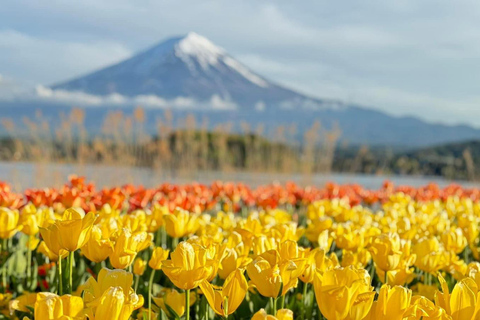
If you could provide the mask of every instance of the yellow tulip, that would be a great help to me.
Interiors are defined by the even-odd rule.
[[[437,306],[435,306],[433,302],[425,297],[421,296],[413,296],[411,301],[411,305],[405,314],[403,319],[406,320],[451,320],[451,317],[447,314],[445,310]]]
[[[277,220],[273,227],[269,230],[269,234],[280,242],[283,242],[288,240],[297,242],[305,232],[304,227],[297,227],[296,223],[288,221],[288,222],[281,223]],[[269,224],[264,224],[267,225]]]
[[[225,246],[223,246],[218,243],[210,242],[211,238],[202,237],[198,238],[194,237],[186,241],[193,243],[205,243],[203,246],[206,250],[207,261],[212,268],[210,269],[210,273],[206,279],[208,282],[212,281],[217,276],[219,267],[220,267],[220,262],[224,257],[226,252],[225,250]]]
[[[170,250],[166,250],[161,247],[158,247],[153,250],[153,252],[148,264],[152,269],[156,270],[160,270],[162,267],[163,261],[168,259],[169,254]]]
[[[262,296],[276,298],[280,293],[280,289],[282,285],[282,280],[278,263],[279,258],[276,250],[270,250],[256,257],[247,267],[247,273],[253,284]],[[295,268],[293,265],[291,269]]]
[[[93,226],[90,238],[82,248],[81,251],[84,256],[89,260],[96,263],[99,263],[106,260],[113,251],[113,243],[108,239],[102,239],[102,233],[101,229],[97,226]]]
[[[449,288],[447,283],[441,274],[439,272],[438,278],[442,291],[436,291],[434,298],[435,300],[435,304],[440,307],[446,310],[447,314],[451,314],[450,303],[450,295]]]
[[[150,311],[148,308],[142,307],[138,310],[136,318],[138,320],[143,320],[151,318],[152,319],[159,319],[161,314],[159,309],[154,306],[153,306]]]
[[[164,214],[163,217],[165,228],[168,235],[174,238],[180,238],[196,232],[200,226],[198,214],[194,214],[179,208],[176,208],[172,214]]]
[[[458,218],[458,224],[460,228],[462,228],[463,233],[467,240],[469,244],[475,244],[476,239],[477,239],[480,232],[479,225],[478,227],[479,222],[479,218],[472,215],[470,215],[464,214],[456,218]]]
[[[252,244],[253,246],[253,250],[254,256],[263,254],[264,253],[270,250],[276,250],[278,244],[275,238],[273,237],[268,237],[264,235],[260,235],[254,239]]]
[[[164,206],[161,206],[155,203],[152,207],[151,212],[146,215],[146,221],[147,231],[151,233],[155,233],[160,227],[164,225],[163,215],[168,214],[168,207]]]
[[[154,297],[153,300],[155,303],[157,305],[166,313],[168,317],[176,317],[174,316],[182,317],[185,312],[185,293],[180,293],[173,289],[165,289],[161,292],[159,297]],[[196,295],[193,291],[190,294],[190,307],[194,304],[196,300]],[[175,312],[175,316],[171,314],[170,310],[174,310],[172,311]]]
[[[330,234],[329,230],[325,230],[319,233],[318,240],[319,248],[326,251],[329,251],[333,242],[333,237],[330,236]]]
[[[146,269],[147,262],[140,258],[136,258],[133,267],[133,272],[135,275],[142,276],[144,273]]]
[[[467,276],[473,279],[476,283],[479,288],[480,288],[480,263],[478,262],[473,262],[467,265],[466,276]]]
[[[455,252],[457,254],[461,253],[465,248],[468,244],[467,238],[464,236],[461,228],[453,228],[451,229],[446,231],[442,234],[441,239],[444,246],[446,250]]]
[[[9,305],[12,300],[12,294],[8,293],[0,293],[0,313],[8,317],[11,312],[11,310],[9,310]]]
[[[437,285],[431,285],[423,284],[422,282],[418,282],[413,286],[412,287],[413,294],[424,297],[432,301],[434,300],[435,294],[438,289]]]
[[[36,207],[32,204],[28,204],[24,207],[23,207],[20,213],[19,222],[22,226],[22,233],[32,236],[38,234],[39,230],[40,221],[42,216],[42,211],[37,211]]]
[[[136,210],[126,215],[120,215],[117,219],[120,223],[122,227],[122,228],[126,228],[130,230],[134,233],[139,232],[146,232],[148,228],[147,229],[146,218],[146,214],[144,210]]]
[[[477,298],[478,288],[476,284],[473,280],[469,278],[465,278],[456,284],[451,294],[450,301],[450,307],[451,315],[453,320],[470,320],[477,319],[480,315],[478,310],[476,310],[477,305]],[[475,313],[477,313],[475,317],[474,316]]]
[[[207,279],[211,273],[213,261],[207,261],[207,252],[205,248],[199,245],[183,241],[176,248],[172,253],[170,259],[163,262],[162,270],[173,283],[176,286],[181,289],[188,290],[195,288],[205,279]]]
[[[220,261],[218,270],[218,274],[221,279],[225,279],[233,272],[238,268],[243,268],[247,266],[252,260],[249,256],[240,256],[235,249],[231,248],[226,248],[223,257]]]
[[[282,309],[278,310],[275,316],[271,315],[268,315],[263,308],[259,310],[259,311],[255,313],[251,319],[252,320],[293,320],[293,311],[292,311],[288,309]]]
[[[18,231],[22,230],[23,226],[19,224],[19,214],[17,210],[11,210],[5,207],[0,207],[0,239],[8,239],[13,237]]]
[[[27,248],[33,251],[34,250],[36,249],[40,242],[40,239],[35,236],[28,236],[28,239],[26,245]]]
[[[363,319],[369,311],[373,302],[374,294],[370,285],[370,278],[367,272],[363,269],[356,269],[352,267],[346,268],[338,268],[327,271],[322,275],[317,272],[314,279],[314,286],[315,296],[321,312],[328,320],[359,319]]]
[[[443,292],[437,291],[435,295],[435,304],[446,310],[447,314],[451,316],[453,320],[476,320],[480,315],[480,301],[478,301],[478,287],[474,280],[470,278],[465,278],[456,284],[452,292],[450,293],[446,282],[440,274],[439,279]]]
[[[367,315],[370,311],[373,305],[375,294],[375,292],[367,292],[359,293],[356,297],[345,320],[364,320]]]
[[[359,229],[351,230],[350,227],[347,228],[341,227],[337,229],[335,242],[338,248],[348,250],[355,251],[360,248],[364,247],[365,240],[363,235],[364,231]]]
[[[323,241],[318,245],[325,246],[324,240],[325,240],[324,236],[325,232],[329,235],[329,231],[332,227],[334,221],[328,217],[321,217],[308,222],[307,227],[305,231],[305,236],[311,243],[315,243],[319,241]],[[327,238],[327,245],[331,245],[333,238]]]
[[[58,255],[63,257],[68,255],[68,251],[64,250],[60,245],[60,234],[58,229],[56,225],[52,224],[47,228],[40,228],[40,232],[43,240],[43,242],[46,247],[44,252],[46,256],[51,257],[57,256],[56,260],[58,260]],[[53,260],[55,259],[50,259]]]
[[[132,235],[131,230],[125,228],[120,231],[115,243],[113,252],[109,256],[110,261],[113,267],[117,269],[124,269],[132,264],[138,252],[142,251],[149,247],[152,239],[152,235],[145,232],[137,232]]]
[[[227,277],[222,288],[215,287],[205,280],[200,283],[200,287],[208,302],[214,311],[219,315],[227,317],[234,312],[240,305],[244,299],[248,289],[248,285],[241,269],[237,269]]]
[[[38,294],[37,300],[35,304],[34,310],[35,319],[50,320],[65,320],[69,319],[76,320],[84,319],[83,313],[84,305],[82,298],[80,297],[68,295],[58,296],[52,293],[43,292]]]
[[[342,257],[341,266],[344,267],[353,266],[357,268],[364,268],[371,260],[371,255],[369,251],[365,249],[358,249],[357,251],[343,250],[342,251]]]
[[[312,283],[316,272],[323,274],[324,272],[333,268],[334,264],[330,258],[326,256],[327,252],[325,250],[318,248],[310,251],[306,250],[301,250],[302,255],[306,258],[306,265],[302,275],[298,278],[305,283]]]
[[[134,295],[134,297],[132,300],[132,295],[128,296],[128,293],[125,293],[122,287],[111,287],[103,293],[99,300],[99,303],[94,314],[94,320],[129,320],[133,311],[139,308],[143,305],[143,297]]]
[[[416,255],[411,255],[407,258],[402,258],[399,265],[397,269],[388,271],[384,271],[380,269],[376,269],[376,272],[381,282],[384,283],[386,279],[388,284],[393,286],[398,285],[404,285],[409,283],[413,281],[415,277],[415,268],[411,267],[414,263],[416,259]]]
[[[51,261],[58,261],[59,255],[54,252],[50,250],[45,241],[42,241],[38,246],[37,251],[38,253],[42,253],[43,254]],[[61,250],[63,254],[62,253],[62,258],[64,258],[67,254],[68,256],[68,252],[64,250]]]
[[[374,307],[372,307],[372,313],[373,317],[370,319],[381,320],[402,320],[406,312],[410,305],[412,295],[412,291],[403,287],[397,286],[392,287],[384,284],[381,288],[379,293],[378,300],[374,303]]]
[[[83,294],[86,307],[86,312],[91,319],[97,319],[128,320],[132,312],[143,305],[144,301],[142,295],[137,295],[131,287],[133,282],[133,275],[123,270],[111,270],[104,268],[99,272],[98,279],[90,278],[87,281],[82,287]]]
[[[133,283],[133,275],[127,271],[118,269],[111,270],[103,267],[100,271],[96,280],[92,277],[88,279],[86,283],[82,287],[84,294],[84,299],[86,303],[89,303],[100,297],[105,291],[111,287],[121,286],[124,292],[128,292],[131,287]]]
[[[299,250],[297,242],[290,240],[288,240],[281,243],[278,248],[279,258],[279,265],[280,273],[283,285],[281,295],[285,295],[289,290],[296,287],[298,282],[298,278],[301,276],[305,269],[307,261],[301,254]]]
[[[84,211],[71,208],[65,211],[61,220],[55,221],[55,224],[58,229],[59,234],[60,246],[67,251],[72,252],[83,247],[90,238],[91,230],[95,221],[95,214],[91,212],[85,215]]]
[[[447,254],[443,248],[440,244],[437,238],[433,237],[428,238],[423,238],[412,247],[412,251],[416,256],[415,266],[424,271],[432,274],[439,270],[443,268],[447,265]]]
[[[246,246],[252,246],[253,240],[258,237],[263,235],[263,227],[261,223],[258,219],[258,216],[255,216],[251,213],[248,218],[244,220],[239,221],[238,226],[234,229],[237,233],[241,235],[242,239]]]
[[[65,210],[61,220],[57,220],[47,228],[41,228],[40,231],[47,245],[54,254],[58,252],[57,248],[72,252],[83,247],[89,239],[92,227],[95,220],[95,215],[91,212],[86,215],[84,214],[83,210],[76,210],[72,208]],[[59,243],[52,246],[52,242],[58,242]]]
[[[388,271],[393,270],[397,268],[400,262],[402,255],[401,247],[402,247],[400,238],[398,234],[394,233],[389,233],[387,234],[382,234],[378,236],[374,237],[373,241],[369,247],[374,262],[376,267],[384,271]]]
[[[15,299],[10,301],[9,306],[10,312],[12,313],[15,311],[26,312],[26,313],[30,312],[29,308],[33,309],[37,300],[38,294],[36,293],[32,293],[24,292],[23,294]]]

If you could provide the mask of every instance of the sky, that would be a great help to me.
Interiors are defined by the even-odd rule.
[[[480,128],[480,43],[478,35],[480,28],[480,1],[407,0],[403,1],[365,0],[326,1],[316,0],[289,1],[285,0],[269,1],[247,0],[238,1],[156,0],[93,0],[73,1],[3,0],[0,15],[0,97],[13,94],[22,88],[58,83],[120,61],[167,38],[194,31],[206,37],[259,74],[271,80],[315,97],[337,99],[343,102],[358,104],[399,116],[415,116],[433,122],[452,124],[464,123]]]

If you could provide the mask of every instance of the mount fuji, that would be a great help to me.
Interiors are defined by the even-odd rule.
[[[80,92],[96,95],[105,96],[117,94],[131,98],[140,96],[142,101],[163,101],[167,106],[169,101],[183,101],[195,108],[195,104],[203,105],[213,109],[225,107],[233,109],[238,108],[243,110],[254,109],[262,111],[273,108],[290,109],[304,108],[309,109],[319,109],[339,106],[338,102],[312,98],[275,84],[254,72],[207,39],[195,33],[191,32],[185,36],[172,38],[161,43],[124,61],[82,77],[63,83],[52,86],[52,90],[60,90]],[[220,101],[224,104],[216,103]]]

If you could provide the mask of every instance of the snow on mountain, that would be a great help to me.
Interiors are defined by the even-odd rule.
[[[70,81],[52,86],[51,89],[55,91],[83,93],[99,96],[109,96],[115,94],[127,97],[156,97],[162,101],[173,101],[179,98],[192,100],[203,106],[210,105],[212,109],[223,109],[218,107],[220,101],[230,109],[259,110],[258,105],[262,106],[261,110],[288,108],[301,108],[318,109],[338,107],[338,103],[330,101],[311,98],[273,83],[254,72],[207,39],[195,33],[191,32],[185,36],[173,38],[167,40],[122,62],[87,75]]]

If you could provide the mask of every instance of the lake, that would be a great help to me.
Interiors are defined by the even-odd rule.
[[[341,173],[321,174],[312,175],[307,177],[301,174],[284,174],[249,172],[223,172],[209,171],[168,173],[148,168],[120,166],[90,165],[47,163],[12,162],[0,162],[0,180],[9,182],[17,192],[27,188],[59,187],[66,182],[70,173],[84,176],[90,181],[95,181],[98,187],[107,187],[129,183],[151,187],[167,182],[184,184],[194,181],[207,184],[215,180],[243,182],[254,186],[276,182],[284,183],[288,181],[293,181],[303,185],[307,184],[321,186],[327,182],[332,181],[340,184],[357,183],[369,188],[378,189],[387,178],[398,185],[422,186],[430,182],[438,183],[442,187],[454,182],[466,187],[480,187],[480,184],[464,181],[452,181],[436,177],[385,175],[346,174]]]

